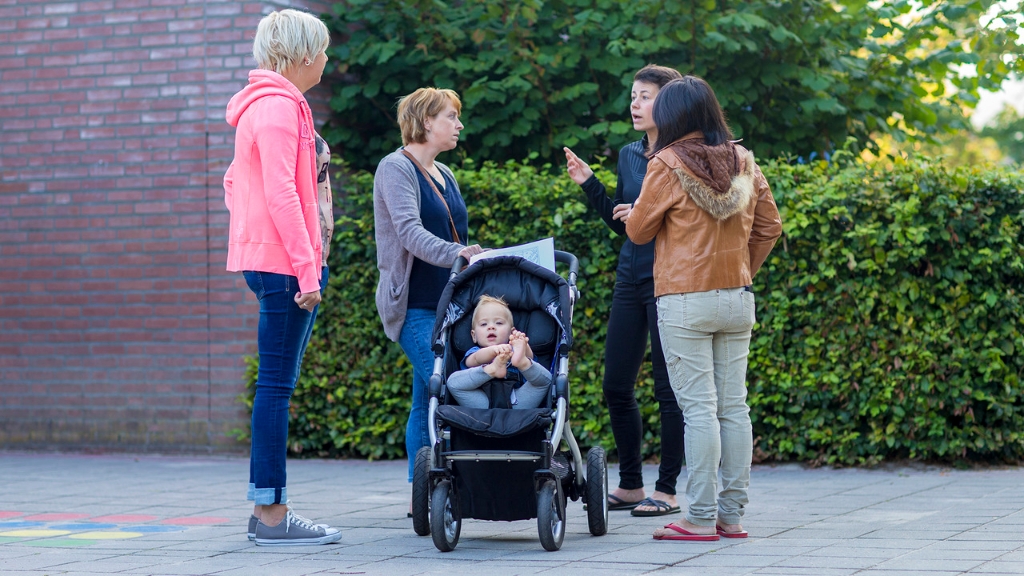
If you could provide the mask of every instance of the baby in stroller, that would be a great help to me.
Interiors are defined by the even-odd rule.
[[[467,351],[461,363],[461,370],[452,373],[447,380],[448,389],[459,405],[469,408],[499,408],[528,409],[540,407],[549,392],[551,381],[551,372],[533,361],[534,355],[527,336],[514,328],[512,311],[503,299],[484,294],[478,300],[472,319],[471,337],[476,345]],[[481,388],[491,380],[502,381],[502,391],[495,399]]]
[[[601,535],[607,532],[607,471],[604,450],[598,446],[591,449],[584,460],[570,426],[569,353],[572,347],[572,313],[577,291],[578,260],[571,253],[555,251],[555,262],[568,265],[568,278],[517,256],[498,256],[477,261],[463,270],[464,260],[457,261],[440,300],[433,336],[434,369],[429,382],[428,425],[429,442],[415,457],[412,510],[414,531],[419,535],[430,535],[439,551],[452,552],[458,542],[463,518],[496,521],[536,520],[541,544],[547,551],[559,550],[566,531],[566,499],[585,500],[590,534]],[[469,381],[460,391],[459,378]]]

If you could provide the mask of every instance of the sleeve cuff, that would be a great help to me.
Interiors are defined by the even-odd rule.
[[[603,191],[603,186],[597,178],[595,174],[591,176],[579,186],[586,192],[592,192]]]
[[[298,279],[300,293],[306,293],[314,292],[320,290],[320,268],[310,264],[295,270]]]

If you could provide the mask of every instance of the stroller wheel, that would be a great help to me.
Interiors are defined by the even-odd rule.
[[[431,465],[431,449],[428,445],[420,448],[415,457],[412,490],[412,513],[414,532],[420,536],[430,535],[429,505],[431,497],[430,493],[429,472]]]
[[[590,533],[595,536],[600,536],[607,533],[608,523],[608,485],[606,455],[604,449],[600,447],[594,447],[587,453],[587,471],[585,492],[586,497],[588,521]]]
[[[442,552],[452,551],[457,545],[461,530],[461,517],[457,499],[452,489],[451,480],[445,479],[438,483],[432,494],[430,521],[431,535],[435,546]]]
[[[538,530],[541,543],[546,551],[556,551],[560,549],[565,533],[565,498],[555,481],[548,480],[543,483],[537,496]]]

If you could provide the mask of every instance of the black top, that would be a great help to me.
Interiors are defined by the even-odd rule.
[[[625,203],[633,204],[639,196],[649,160],[645,154],[648,140],[645,135],[642,140],[628,144],[620,150],[617,167],[617,186],[613,200],[608,197],[605,186],[593,175],[581,185],[588,198],[590,204],[613,231],[620,235],[626,235],[624,222],[611,218],[614,206]],[[641,245],[637,245],[627,238],[620,251],[619,261],[616,271],[617,281],[636,284],[653,279],[654,249],[654,241]]]
[[[444,268],[435,266],[416,258],[413,264],[409,282],[409,308],[422,308],[435,310],[446,285],[451,267]],[[420,217],[424,228],[436,236],[449,242],[454,242],[448,211],[426,179],[421,171],[416,170],[420,193]],[[464,201],[454,180],[441,170],[445,184],[443,188],[435,179],[434,183],[445,198],[460,239],[464,244],[468,236],[468,212]]]

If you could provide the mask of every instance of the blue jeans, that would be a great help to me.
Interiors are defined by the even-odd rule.
[[[412,404],[406,430],[406,446],[409,465],[408,470],[408,481],[412,483],[415,456],[419,448],[429,445],[428,423],[427,423],[429,379],[433,370],[433,354],[431,350],[430,341],[435,321],[435,311],[426,309],[408,309],[399,339],[399,343],[413,367]]]
[[[297,381],[302,359],[310,338],[319,306],[310,311],[300,308],[293,299],[299,291],[298,279],[294,276],[255,271],[244,271],[243,275],[249,287],[257,297],[260,307],[258,338],[259,365],[252,413],[250,469],[248,496],[257,506],[287,503],[286,477],[289,401]],[[322,292],[327,283],[328,271],[325,266],[321,271],[320,286]]]

